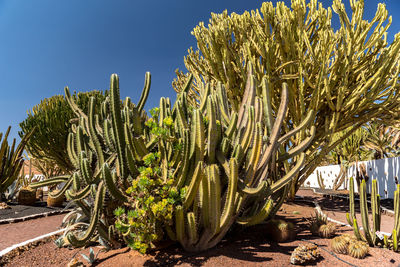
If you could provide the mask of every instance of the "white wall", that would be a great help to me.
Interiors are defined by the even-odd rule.
[[[378,185],[378,192],[382,199],[387,198],[393,198],[396,187],[396,180],[400,182],[400,156],[395,158],[389,158],[377,160],[359,162],[358,164],[364,163],[366,167],[368,179],[367,188],[368,192],[370,192],[371,183],[372,179],[377,179]],[[316,172],[320,170],[324,182],[325,188],[332,189],[334,181],[340,170],[340,165],[331,165],[329,166],[318,167],[306,180],[304,184],[305,187],[310,187],[319,188]],[[355,177],[356,171],[355,165],[348,169],[347,177]],[[347,178],[343,185],[338,189],[348,189],[348,180]],[[358,192],[357,185],[355,181],[355,191]]]

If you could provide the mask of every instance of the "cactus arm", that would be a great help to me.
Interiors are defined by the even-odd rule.
[[[264,109],[266,115],[264,116],[265,120],[265,124],[269,133],[271,133],[272,129],[272,114],[271,99],[268,84],[267,78],[264,76],[262,79],[261,83],[262,89],[262,98]]]
[[[207,99],[207,112],[209,119],[207,145],[208,162],[211,163],[215,163],[215,152],[217,145],[218,141],[219,143],[218,137],[216,137],[217,128],[216,121],[216,109],[215,104],[210,94]]]
[[[187,189],[186,196],[185,194],[183,205],[185,209],[188,209],[191,205],[197,193],[200,182],[203,180],[203,163],[201,160],[197,165],[192,178],[189,186]]]
[[[399,199],[400,193],[400,184],[398,184],[397,187],[396,191],[394,193],[394,210],[395,214],[394,219],[395,219],[394,224],[394,228],[399,234],[400,226],[400,197]]]
[[[175,218],[176,236],[177,240],[183,245],[187,244],[186,243],[185,234],[185,227],[184,214],[183,207],[181,206],[177,206],[175,210]]]
[[[285,186],[282,191],[283,191],[281,195],[280,193],[279,199],[275,204],[272,211],[270,212],[269,217],[270,218],[274,217],[281,207],[283,203],[287,198],[288,193],[291,186],[290,184],[289,184]]]
[[[398,237],[396,229],[393,229],[392,235],[393,243],[393,251],[396,252],[398,251]]]
[[[240,145],[242,149],[242,150],[246,152],[249,147],[252,140],[252,138],[254,134],[255,123],[254,116],[254,107],[252,106],[250,106],[248,110],[248,111],[250,118],[249,122],[248,123],[244,134],[242,138],[240,135],[240,139],[238,135],[239,142],[241,139]]]
[[[80,167],[79,166],[79,162],[76,154],[74,142],[74,134],[70,132],[67,138],[67,151],[69,158],[71,162],[74,166],[76,168]]]
[[[177,181],[176,179],[176,184],[177,188],[181,188],[185,182],[186,178],[187,178],[186,175],[189,168],[190,164],[191,163],[189,154],[190,152],[189,132],[186,128],[184,131],[183,142],[183,157],[182,162],[183,160],[183,166],[180,171],[178,177]]]
[[[80,109],[73,99],[71,95],[68,87],[65,87],[64,90],[65,94],[65,98],[73,111],[74,111],[74,113],[83,118],[87,119],[87,117],[85,113]]]
[[[365,240],[361,235],[359,231],[359,228],[357,223],[357,219],[355,217],[353,220],[352,226],[353,224],[353,227],[354,233],[358,240]]]
[[[298,172],[303,166],[305,161],[305,154],[303,153],[302,152],[297,160],[296,165],[282,178],[276,182],[272,184],[271,189],[273,194],[274,193],[276,192],[288,183]]]
[[[227,195],[224,206],[222,214],[220,221],[220,229],[224,229],[232,219],[233,214],[235,210],[235,198],[237,190],[238,176],[238,167],[236,159],[232,158],[231,159],[229,163],[229,167],[228,184]]]
[[[78,172],[75,172],[72,176],[72,181],[73,179],[72,186],[72,187],[74,191],[78,191],[81,185],[80,180],[80,176],[79,178]]]
[[[287,133],[283,136],[278,139],[278,143],[282,144],[282,143],[286,142],[289,138],[305,128],[306,127],[315,119],[315,113],[317,113],[313,110],[310,110],[302,122],[296,127],[292,130]]]
[[[209,175],[208,179],[209,183],[209,204],[210,214],[209,218],[212,231],[213,235],[219,232],[220,228],[221,208],[221,193],[220,176],[218,168],[216,164],[212,164],[209,168],[208,175]]]
[[[81,190],[77,192],[72,192],[71,190],[67,190],[66,192],[66,196],[71,199],[75,200],[80,199],[82,199],[86,197],[90,194],[91,190],[91,188],[92,184],[89,184]]]
[[[260,156],[262,147],[262,135],[261,124],[257,122],[256,129],[256,130],[254,134],[254,138],[253,145],[247,167],[246,174],[245,183],[249,185],[252,185],[257,167],[257,164],[259,161]]]
[[[292,149],[283,154],[279,156],[278,161],[282,161],[292,158],[302,152],[310,145],[312,141],[315,136],[316,131],[316,127],[313,125],[310,130],[310,136],[306,138],[299,144]]]
[[[195,214],[192,212],[188,212],[187,215],[187,230],[189,238],[188,243],[190,245],[191,245],[195,244],[198,240],[198,236],[196,227],[196,223]]]
[[[30,187],[34,189],[46,186],[49,186],[69,181],[71,177],[71,175],[62,175],[64,176],[59,176],[47,179],[43,181],[32,183],[31,182]]]
[[[229,125],[226,131],[225,132],[226,138],[231,139],[232,139],[234,133],[237,128],[238,116],[236,112],[235,111],[232,115],[231,119],[229,123]]]
[[[373,225],[372,238],[373,244],[376,244],[376,234],[374,234],[378,231],[380,231],[380,224],[379,220],[380,214],[379,200],[379,196],[377,194],[377,182],[375,178],[373,181],[372,179],[371,194],[371,207],[372,213]]]
[[[97,227],[101,212],[102,212],[103,200],[104,202],[105,188],[103,182],[101,181],[98,186],[94,205],[93,214],[92,214],[90,223],[88,228],[84,235],[81,237],[76,237],[74,234],[70,233],[66,236],[71,245],[78,247],[84,246],[88,240],[92,237]]]
[[[349,225],[353,226],[353,222],[356,217],[355,216],[355,210],[354,206],[355,204],[354,187],[354,179],[355,178],[351,177],[349,179],[349,184],[350,190],[349,194],[350,210],[349,217],[348,222],[349,220]]]
[[[107,186],[107,188],[113,197],[116,199],[124,202],[127,201],[127,197],[121,192],[116,184],[117,183],[116,179],[117,181],[116,173],[111,174],[110,168],[109,167],[107,163],[105,163],[102,168],[102,178],[105,182]]]
[[[190,155],[196,154],[195,155],[196,162],[199,161],[203,161],[204,157],[204,145],[205,141],[204,130],[203,118],[200,110],[194,110],[193,117],[194,117],[193,124],[193,131],[192,135],[193,139],[191,141],[192,146],[191,147],[191,151]]]
[[[238,191],[241,195],[254,196],[260,195],[262,192],[266,192],[266,190],[268,187],[268,183],[265,181],[261,181],[261,182],[258,186],[253,188],[251,187],[249,187],[244,183],[239,180],[238,183]]]
[[[116,141],[116,145],[121,176],[124,180],[127,177],[126,172],[126,161],[124,151],[125,145],[125,141],[123,137],[124,135],[123,131],[124,131],[122,123],[121,114],[121,102],[119,92],[119,79],[116,74],[112,74],[111,77],[110,87],[111,101],[111,107],[112,121],[113,127],[112,127],[114,135]],[[103,164],[99,165],[102,166]]]
[[[204,112],[206,108],[206,104],[208,95],[209,95],[211,90],[209,82],[208,84],[207,82],[204,93],[202,96],[202,98],[200,102],[200,106],[199,108],[201,112]]]
[[[139,114],[143,109],[145,104],[149,93],[151,82],[151,76],[150,72],[146,72],[145,77],[145,82],[144,87],[142,91],[140,99],[137,106],[138,108]]]
[[[244,218],[240,217],[237,219],[237,223],[246,226],[251,226],[257,224],[258,224],[266,219],[270,214],[270,213],[273,209],[273,200],[271,199],[269,199],[261,209],[258,213],[252,216]]]
[[[266,165],[269,161],[272,154],[275,150],[277,145],[278,145],[277,141],[278,141],[280,130],[286,113],[289,99],[288,96],[289,92],[288,91],[288,87],[286,83],[283,83],[282,85],[281,100],[276,119],[273,125],[273,127],[270,136],[269,142],[270,144],[266,150],[263,154],[259,165],[257,171],[264,169],[262,176],[265,176],[267,170]]]
[[[99,138],[95,125],[94,113],[95,111],[95,99],[94,97],[90,97],[89,104],[89,129],[91,140],[93,141],[100,166],[104,165],[104,157],[101,143],[100,142]]]
[[[217,95],[218,100],[221,106],[220,110],[221,112],[222,117],[225,123],[229,122],[229,110],[228,106],[229,106],[227,99],[226,92],[221,82],[218,82],[217,85],[216,89]]]
[[[362,180],[361,184],[360,201],[360,206],[362,221],[364,233],[364,235],[367,241],[371,246],[373,245],[373,241],[371,235],[369,224],[368,213],[367,199],[366,194],[366,185],[365,180]]]

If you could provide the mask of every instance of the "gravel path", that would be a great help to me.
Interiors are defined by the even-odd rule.
[[[63,218],[64,218],[65,214],[60,214],[62,215],[57,215],[30,220],[22,222],[8,224],[4,224],[0,225],[0,251],[8,247],[19,243],[39,236],[45,234],[58,230]]]

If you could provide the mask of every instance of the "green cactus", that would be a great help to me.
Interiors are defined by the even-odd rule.
[[[358,225],[354,209],[354,180],[352,176],[349,180],[350,184],[350,213],[345,214],[349,223],[349,224],[353,226],[354,233],[358,240],[362,240],[367,242],[371,246],[389,247],[389,243],[393,243],[393,250],[397,252],[397,241],[399,237],[398,232],[400,212],[399,214],[398,198],[400,190],[399,184],[394,194],[395,220],[392,234],[389,241],[388,236],[384,236],[383,240],[379,239],[377,234],[380,230],[381,222],[381,218],[380,197],[378,193],[378,187],[377,182],[374,178],[371,185],[371,205],[372,223],[372,227],[370,227],[369,222],[367,198],[366,188],[366,184],[365,180],[362,180],[359,188],[360,202],[360,208],[364,235],[360,234]]]
[[[11,129],[10,125],[4,135],[0,131],[0,143],[1,141],[0,150],[0,201],[3,194],[13,182],[17,180],[23,165],[24,160],[22,154],[27,143],[34,132],[37,128],[34,128],[23,137],[20,143],[16,146],[16,141],[15,137],[11,146],[10,146],[7,140]]]
[[[315,134],[315,126],[309,126],[315,114],[312,110],[299,127],[282,134],[289,101],[289,88],[283,83],[278,113],[274,114],[268,107],[270,100],[257,97],[256,93],[258,81],[252,73],[253,65],[248,66],[248,82],[245,89],[246,96],[238,112],[233,112],[226,101],[226,90],[223,84],[209,85],[198,107],[187,101],[186,91],[181,92],[172,107],[168,98],[161,98],[159,108],[152,110],[150,118],[142,110],[150,87],[150,74],[146,74],[145,87],[137,107],[128,98],[122,103],[119,97],[119,79],[114,73],[111,77],[109,96],[100,104],[93,98],[89,99],[87,115],[76,105],[67,87],[65,91],[66,99],[79,118],[78,123],[72,126],[67,142],[68,154],[76,170],[69,176],[59,177],[35,184],[35,187],[66,181],[63,192],[80,207],[92,220],[84,233],[68,234],[68,241],[74,246],[82,246],[97,234],[112,241],[120,237],[106,235],[115,218],[108,210],[109,205],[124,206],[116,214],[116,226],[121,238],[143,253],[160,236],[159,231],[165,230],[171,238],[178,240],[186,250],[199,251],[215,246],[235,222],[247,226],[253,225],[273,217],[282,204],[288,192],[289,184],[303,166],[305,159],[304,151]],[[140,211],[154,229],[141,229],[142,222],[133,215],[135,210]],[[304,141],[296,147],[288,141],[299,132],[304,132]],[[136,186],[142,186],[153,193],[145,200]],[[86,200],[91,198],[96,199],[91,213]],[[142,240],[136,239],[130,234],[142,231]],[[175,208],[173,221],[169,209]],[[163,193],[168,191],[175,196],[167,196]],[[157,192],[153,186],[163,186]],[[159,207],[165,207],[169,212],[162,211]],[[192,78],[188,77],[187,89]],[[129,215],[123,214],[126,209]],[[181,192],[179,198],[176,192]]]
[[[246,99],[245,89],[247,83],[252,82],[247,76],[247,69],[250,63],[254,66],[253,75],[261,84],[251,98],[256,109],[256,96],[260,97],[266,113],[264,127],[271,133],[274,117],[270,115],[278,113],[281,86],[286,83],[291,93],[285,121],[283,125],[284,132],[289,132],[298,127],[308,114],[309,110],[314,110],[316,115],[312,117],[313,124],[318,130],[307,149],[307,157],[305,165],[296,177],[290,192],[292,197],[305,180],[335,147],[372,118],[376,118],[383,121],[390,121],[400,105],[399,85],[397,81],[400,70],[400,34],[396,35],[390,44],[386,36],[392,21],[384,4],[378,4],[375,16],[368,21],[364,16],[365,6],[364,1],[349,1],[351,9],[347,10],[341,0],[335,0],[328,9],[317,1],[292,0],[290,7],[282,1],[276,3],[264,2],[258,10],[246,11],[242,14],[229,14],[226,10],[219,14],[212,14],[208,23],[201,22],[192,30],[197,42],[196,49],[190,48],[184,62],[187,70],[193,74],[194,82],[187,92],[189,103],[198,103],[203,112],[206,105],[204,100],[208,94],[209,86],[205,85],[205,81],[214,84],[219,83],[225,87],[226,102],[233,111],[238,113]],[[175,90],[180,93],[188,75],[178,71],[173,85]],[[297,147],[305,139],[306,131],[302,130],[290,139]],[[332,26],[336,15],[340,25],[336,31]],[[344,132],[341,140],[335,140],[335,133]],[[239,122],[243,116],[239,113]],[[226,115],[221,118],[226,122]]]

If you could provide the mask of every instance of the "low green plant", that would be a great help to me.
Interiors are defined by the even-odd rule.
[[[153,243],[163,238],[163,228],[173,226],[173,214],[176,205],[182,204],[182,196],[186,195],[184,189],[178,190],[174,185],[173,177],[170,177],[166,180],[163,179],[160,165],[160,152],[147,154],[143,159],[144,166],[139,168],[139,174],[137,178],[133,180],[131,186],[125,191],[128,195],[128,203],[125,207],[120,207],[114,211],[116,218],[115,227],[122,235],[128,246],[145,254],[148,248],[154,246]]]

